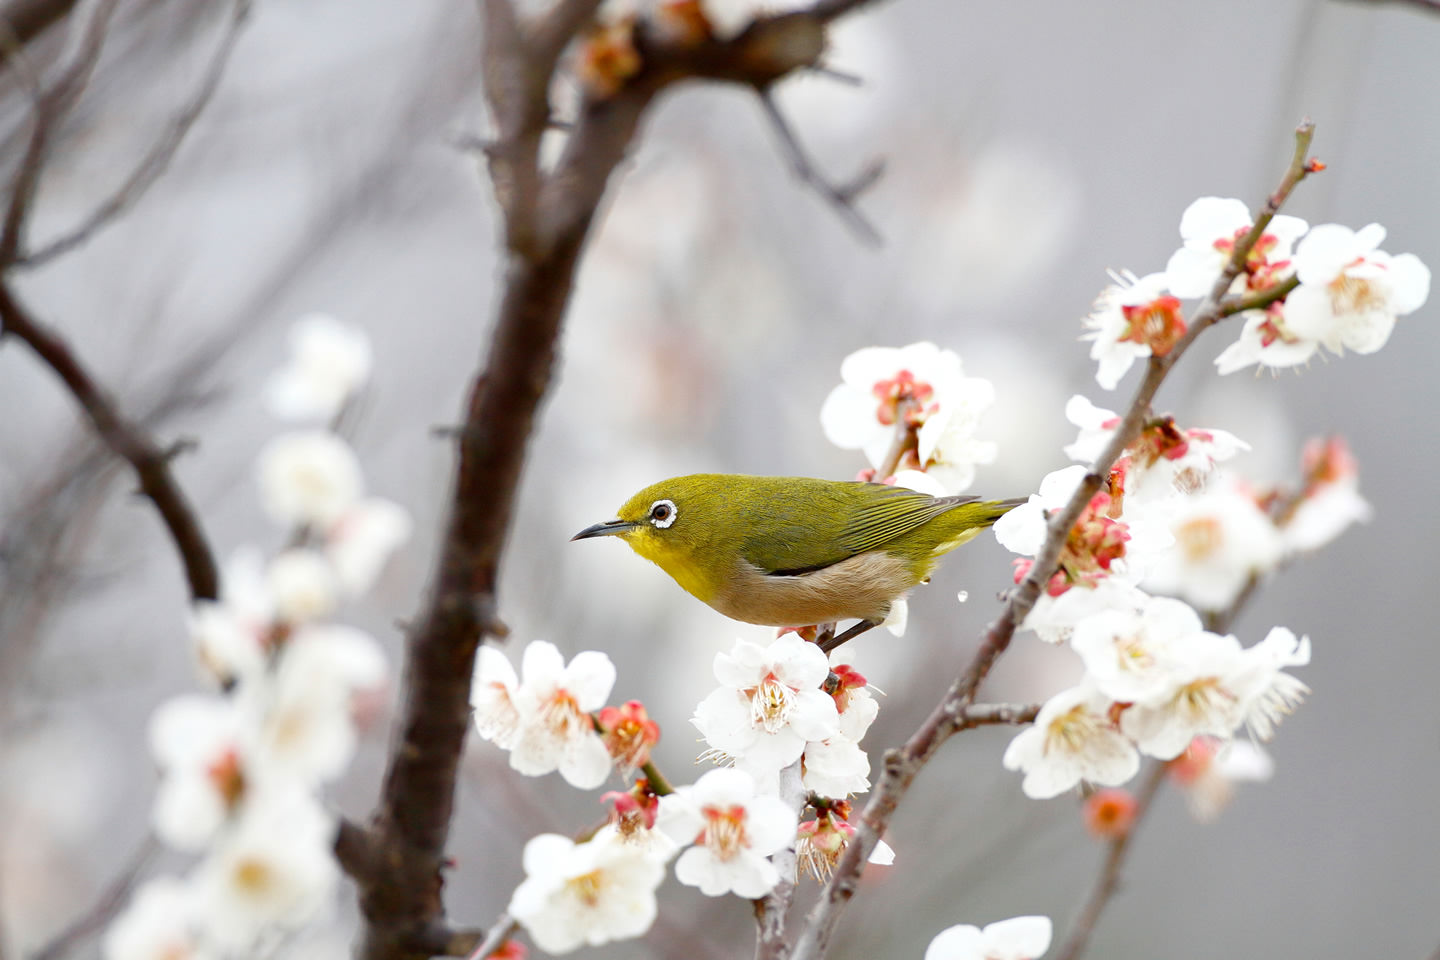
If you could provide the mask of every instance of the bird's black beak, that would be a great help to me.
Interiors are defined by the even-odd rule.
[[[622,520],[613,520],[595,524],[581,531],[571,538],[572,541],[589,538],[622,534],[636,528],[641,524],[635,522]]]

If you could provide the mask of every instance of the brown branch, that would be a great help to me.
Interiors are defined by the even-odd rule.
[[[1110,841],[1105,861],[1095,885],[1061,950],[1055,956],[1054,960],[1076,960],[1084,950],[1101,915],[1119,887],[1122,870],[1134,836],[1149,810],[1167,774],[1168,762],[1156,761],[1152,765],[1136,794],[1134,818],[1128,830]]]
[[[1050,517],[1046,540],[1025,580],[1010,596],[999,618],[987,631],[969,666],[948,690],[942,701],[902,747],[886,752],[881,775],[859,820],[858,828],[809,917],[792,955],[793,960],[817,960],[825,955],[832,932],[856,888],[866,862],[917,774],[957,728],[955,718],[973,703],[975,693],[1040,596],[1042,587],[1058,569],[1059,553],[1070,530],[1101,485],[1116,460],[1133,441],[1148,416],[1151,403],[1164,378],[1197,337],[1221,318],[1229,289],[1242,270],[1250,251],[1296,184],[1308,174],[1307,156],[1314,126],[1306,120],[1295,132],[1295,152],[1277,190],[1270,196],[1251,230],[1237,242],[1230,258],[1205,300],[1200,304],[1185,335],[1163,356],[1151,356],[1143,379],[1121,424],[1064,509]]]
[[[161,848],[154,835],[149,835],[131,856],[119,874],[106,886],[97,899],[88,909],[30,955],[30,960],[57,960],[65,956],[81,943],[101,930],[115,917],[128,900],[131,892],[138,883],[143,871]]]
[[[779,875],[779,879],[775,887],[765,895],[752,901],[756,930],[755,960],[786,960],[789,954],[789,944],[786,938],[786,923],[796,890],[797,868],[797,855],[794,847],[787,847],[771,857]],[[800,814],[805,808],[808,795],[803,785],[801,770],[802,761],[798,759],[793,763],[779,772],[779,798],[791,809]]]
[[[76,4],[77,0],[13,0],[0,9],[0,22],[10,34],[17,47],[22,47],[38,36],[50,26],[67,16]],[[12,51],[5,50],[5,60],[10,58]]]
[[[60,336],[32,318],[11,289],[8,282],[0,278],[0,338],[12,336],[24,341],[59,377],[78,402],[107,446],[134,467],[142,494],[152,501],[171,537],[183,565],[193,600],[218,599],[219,577],[215,562],[197,515],[178,484],[170,467],[171,453],[159,447],[134,423],[125,418]]]
[[[182,107],[163,133],[114,193],[104,200],[79,224],[34,252],[18,256],[15,266],[29,268],[39,267],[87,242],[96,233],[135,206],[167,169],[196,121],[214,97],[252,6],[251,0],[234,0],[230,16],[211,60],[190,100]]]

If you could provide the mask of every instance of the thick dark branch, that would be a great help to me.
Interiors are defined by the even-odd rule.
[[[873,3],[876,0],[818,0],[806,12],[821,22],[828,22]]]
[[[120,873],[102,892],[93,905],[30,955],[30,960],[60,960],[81,943],[103,929],[129,900],[130,894],[139,881],[144,870],[161,848],[153,835],[147,837],[132,855]]]
[[[67,16],[76,5],[77,0],[13,0],[0,9],[0,29],[8,29],[15,44],[22,47],[27,44],[50,26]],[[7,49],[4,53],[5,60],[9,58],[10,53]]]
[[[915,777],[942,744],[962,726],[955,721],[973,702],[975,693],[1041,595],[1042,587],[1056,573],[1062,546],[1081,513],[1101,487],[1112,466],[1138,434],[1149,415],[1151,401],[1169,371],[1199,335],[1220,319],[1229,289],[1246,264],[1249,253],[1295,185],[1311,170],[1306,160],[1314,126],[1307,121],[1295,130],[1295,152],[1278,189],[1269,197],[1250,232],[1237,242],[1229,261],[1193,317],[1188,331],[1166,355],[1150,357],[1145,376],[1115,434],[1065,507],[1050,518],[1046,540],[1027,577],[1011,595],[999,618],[987,631],[969,666],[949,689],[941,702],[904,745],[885,754],[883,771],[860,818],[857,833],[844,852],[796,944],[792,960],[818,960],[823,957],[843,909],[853,895],[866,862]]]
[[[115,192],[99,204],[81,223],[36,251],[17,257],[16,266],[31,268],[40,266],[88,241],[94,234],[134,206],[165,172],[196,121],[214,96],[252,5],[251,0],[234,0],[232,10],[219,43],[193,95],[172,120],[163,133]]]
[[[0,336],[21,339],[56,373],[80,405],[107,446],[134,467],[142,494],[151,500],[171,536],[184,567],[193,600],[218,599],[220,577],[197,515],[170,471],[171,453],[157,446],[138,426],[125,418],[60,336],[33,319],[16,297],[8,282],[0,280],[0,322],[4,322]]]

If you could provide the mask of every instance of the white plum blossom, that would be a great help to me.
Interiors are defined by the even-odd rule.
[[[606,654],[596,651],[579,652],[567,665],[557,647],[547,642],[537,641],[528,645],[522,657],[522,681],[514,696],[521,722],[508,758],[512,768],[527,776],[540,776],[557,770],[568,783],[580,789],[590,789],[602,784],[611,769],[611,759],[599,734],[595,731],[591,714],[605,704],[616,679],[615,667]]]
[[[1131,779],[1139,769],[1139,757],[1132,742],[1116,728],[1109,715],[1113,702],[1087,682],[1055,695],[1042,707],[1033,725],[1015,737],[1005,751],[1002,762],[1005,768],[1025,772],[1022,788],[1026,795],[1039,800],[1054,797],[1084,781],[1114,787]]]
[[[740,639],[730,653],[718,653],[714,660],[714,675],[721,685],[698,705],[692,721],[711,747],[760,776],[776,771],[799,759],[808,741],[822,741],[838,734],[840,720],[834,699],[818,688],[829,674],[829,661],[817,645],[803,640],[797,633],[786,632],[767,647]]]
[[[301,317],[290,329],[291,354],[288,363],[272,376],[266,386],[265,401],[270,412],[278,418],[288,420],[328,420],[337,415],[345,403],[366,381],[371,371],[372,352],[368,337],[360,329],[323,314],[310,314]]]
[[[1183,754],[1171,762],[1168,773],[1182,787],[1187,809],[1198,822],[1207,823],[1216,819],[1233,798],[1236,784],[1244,782],[1265,782],[1273,776],[1275,762],[1263,748],[1246,739],[1226,742],[1200,736],[1194,740]]]
[[[1129,706],[1121,715],[1121,729],[1134,740],[1142,753],[1164,760],[1173,759],[1186,749],[1195,737],[1205,735],[1227,740],[1245,719],[1244,688],[1250,667],[1236,637],[1202,632],[1170,647],[1167,658],[1171,681],[1165,692]]]
[[[352,596],[362,594],[368,590],[392,553],[409,539],[412,531],[412,523],[409,513],[398,504],[382,498],[369,497],[359,500],[337,517],[325,532],[325,549],[327,558],[333,566],[341,586]]]
[[[1251,229],[1254,221],[1246,204],[1237,199],[1202,197],[1193,202],[1182,215],[1180,230],[1184,245],[1171,256],[1165,272],[1169,288],[1174,295],[1185,299],[1203,297],[1209,293],[1233,254],[1235,243]],[[1305,220],[1281,214],[1273,217],[1252,251],[1250,259],[1277,265],[1290,258],[1293,243],[1309,229]],[[1244,273],[1236,279],[1237,285],[1243,287],[1248,277]]]
[[[209,939],[226,952],[247,953],[278,930],[298,930],[316,918],[329,903],[340,876],[333,852],[335,821],[312,798],[297,790],[261,794],[259,802],[250,803],[239,823],[224,834],[194,875],[198,911]]]
[[[204,850],[242,801],[254,772],[248,769],[242,717],[230,700],[193,694],[177,696],[158,707],[150,721],[150,745],[161,774],[153,811],[153,822],[157,835],[168,845],[187,852]]]
[[[1273,304],[1267,310],[1246,310],[1239,315],[1244,321],[1239,339],[1226,348],[1215,360],[1218,374],[1226,375],[1256,364],[1272,368],[1283,368],[1307,364],[1314,355],[1319,345],[1317,341],[1298,336],[1286,325],[1284,304]]]
[[[924,960],[1037,960],[1048,950],[1053,934],[1052,921],[1046,916],[1021,916],[989,924],[982,929],[969,925],[959,925],[948,928],[933,938],[924,955]]]
[[[381,687],[387,668],[378,641],[365,632],[349,626],[328,623],[301,626],[287,642],[271,682],[256,689],[242,687],[238,693],[240,706],[253,713],[256,738],[255,751],[266,758],[267,767],[279,768],[291,782],[313,784],[333,780],[345,769],[354,753],[357,737],[352,707],[356,694]]]
[[[1112,480],[1121,479],[1128,509],[1137,499],[1148,503],[1172,498],[1176,493],[1193,493],[1203,488],[1216,465],[1250,449],[1248,444],[1226,431],[1206,428],[1180,429],[1169,417],[1150,422],[1112,469]],[[1083,395],[1075,395],[1066,403],[1065,417],[1080,430],[1076,441],[1063,449],[1072,460],[1091,465],[1099,458],[1121,423],[1121,418],[1116,412],[1096,406]]]
[[[473,710],[472,714],[479,736],[507,751],[513,747],[521,725],[521,718],[516,699],[519,680],[513,667],[503,653],[491,646],[482,644],[478,651],[475,672],[470,699]]]
[[[267,571],[267,585],[275,605],[275,613],[279,619],[292,624],[314,621],[333,612],[337,602],[337,587],[335,571],[325,558],[316,551],[308,548],[293,548],[282,553],[272,561]]]
[[[1186,328],[1179,312],[1179,300],[1166,294],[1166,277],[1164,273],[1154,273],[1138,278],[1131,272],[1111,272],[1113,283],[1102,291],[1084,322],[1087,332],[1081,338],[1093,341],[1090,353],[1091,359],[1098,361],[1096,380],[1104,389],[1113,390],[1136,359],[1165,354]]]
[[[1342,438],[1333,437],[1328,439],[1316,438],[1307,443],[1303,457],[1306,484],[1298,504],[1280,529],[1285,551],[1289,553],[1313,551],[1330,543],[1352,524],[1369,520],[1372,514],[1371,506],[1358,492],[1359,478],[1357,465]]]
[[[140,887],[125,910],[109,927],[102,942],[103,960],[210,960],[217,956],[200,942],[194,919],[194,894],[190,887],[174,877],[156,877]]]
[[[364,484],[360,463],[353,450],[337,436],[322,429],[282,434],[271,440],[261,451],[257,465],[262,506],[273,521],[283,526],[312,526],[324,529],[337,520],[361,498]]]
[[[1308,689],[1301,681],[1282,671],[1287,667],[1306,665],[1310,659],[1309,637],[1297,639],[1291,630],[1277,626],[1257,645],[1243,651],[1235,637],[1202,632],[1170,647],[1167,656],[1172,686],[1165,692],[1133,704],[1121,714],[1121,729],[1134,740],[1142,753],[1168,761],[1180,755],[1196,737],[1206,736],[1228,741],[1242,725],[1248,725],[1258,739],[1269,739],[1275,727],[1302,700]]]
[[[640,936],[650,929],[658,913],[655,892],[665,876],[663,860],[650,856],[639,847],[619,841],[611,834],[603,831],[586,843],[578,843],[558,834],[541,834],[528,841],[522,857],[526,878],[513,893],[507,912],[522,925],[538,947],[550,954],[563,954],[585,945],[594,946]]]
[[[274,625],[275,603],[262,555],[258,548],[242,547],[231,553],[222,572],[220,601],[197,601],[191,609],[188,623],[191,640],[199,664],[206,674],[222,685],[257,676],[265,669],[269,654],[269,636]]]
[[[1287,667],[1308,665],[1311,657],[1309,636],[1297,638],[1289,628],[1278,626],[1273,628],[1261,642],[1243,652],[1248,672],[1238,685],[1244,722],[1255,738],[1267,742],[1273,735],[1275,726],[1301,702],[1310,689],[1304,683],[1284,672]]]
[[[1155,557],[1141,586],[1150,592],[1178,595],[1202,610],[1221,610],[1233,603],[1252,576],[1261,576],[1272,570],[1282,557],[1282,538],[1271,519],[1239,485],[1232,483],[1213,483],[1205,493],[1182,500],[1169,521],[1176,547]]]
[[[993,464],[998,454],[996,442],[974,439],[981,415],[994,401],[994,389],[990,381],[977,378],[966,378],[967,388],[956,391],[953,401],[926,419],[917,434],[916,460],[920,469],[938,482],[945,495],[953,495],[966,491],[974,481],[977,465]]]
[[[803,784],[806,790],[824,797],[842,799],[853,794],[866,792],[869,788],[870,762],[867,753],[854,741],[837,735],[824,741],[808,743],[804,753]]]
[[[719,896],[732,892],[744,898],[758,898],[771,891],[780,878],[777,868],[766,858],[791,845],[796,839],[797,818],[795,812],[776,796],[757,795],[755,779],[741,769],[716,769],[705,774],[692,786],[678,788],[675,793],[661,798],[658,826],[679,843],[694,843],[680,855],[675,866],[676,878],[686,885],[698,887],[706,896]]]
[[[1057,596],[1042,594],[1023,623],[1023,629],[1032,631],[1044,642],[1054,644],[1064,643],[1072,637],[1075,626],[1087,618],[1106,610],[1140,610],[1148,601],[1148,596],[1136,586],[1116,577],[1106,577],[1092,588],[1067,590]]]
[[[949,481],[963,478],[967,463],[986,462],[994,456],[989,446],[969,439],[981,413],[994,401],[993,385],[987,380],[964,376],[959,355],[928,342],[918,342],[902,348],[868,347],[851,354],[841,363],[842,384],[833,389],[821,408],[821,425],[829,441],[844,449],[861,449],[873,467],[880,467],[895,440],[897,422],[923,430],[933,418],[938,421],[925,438],[925,457],[948,463],[956,472]]]
[[[825,797],[840,798],[869,790],[870,760],[859,744],[878,714],[878,704],[868,688],[864,677],[847,665],[839,664],[832,668],[838,679],[837,687],[832,696],[838,708],[838,729],[834,735],[823,741],[813,741],[807,744],[803,756],[803,785],[805,789]]]
[[[1362,354],[1373,353],[1387,343],[1398,317],[1416,311],[1428,298],[1431,277],[1429,269],[1413,254],[1392,255],[1377,249],[1387,233],[1380,224],[1370,224],[1357,232],[1338,224],[1325,224],[1313,228],[1298,245],[1293,260],[1300,286],[1288,296],[1285,306],[1285,326],[1299,337],[1320,342],[1338,356],[1347,348]]]
[[[1072,529],[1061,551],[1059,570],[1046,585],[1044,593],[1023,624],[1049,641],[1058,642],[1078,618],[1108,605],[1091,598],[1068,596],[1106,589],[1117,579],[1133,585],[1156,559],[1168,551],[1174,539],[1158,515],[1134,509],[1118,520],[1109,515],[1115,504],[1107,493],[1095,494]],[[1048,514],[1063,509],[1087,474],[1087,467],[1077,465],[1053,472],[1041,480],[1039,492],[997,520],[993,532],[1001,545],[1028,558],[1038,554],[1048,532]],[[1016,583],[1029,574],[1032,560],[1015,560]],[[1115,587],[1121,593],[1129,593],[1122,587]],[[1063,617],[1056,609],[1063,608]]]
[[[1171,597],[1148,598],[1142,609],[1109,608],[1075,623],[1069,645],[1084,661],[1089,679],[1103,694],[1118,702],[1136,702],[1164,695],[1171,685],[1169,654],[1173,647],[1204,631],[1199,615],[1188,605]]]

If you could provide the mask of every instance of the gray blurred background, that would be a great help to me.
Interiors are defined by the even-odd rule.
[[[969,374],[993,379],[999,397],[980,434],[1001,444],[975,489],[996,497],[1028,494],[1074,436],[1060,410],[1073,391],[1121,407],[1135,378],[1109,396],[1096,387],[1078,323],[1111,268],[1162,270],[1187,203],[1207,193],[1259,202],[1279,178],[1300,118],[1316,120],[1315,152],[1331,169],[1301,187],[1288,211],[1317,222],[1384,223],[1388,250],[1440,263],[1440,18],[1403,4],[1106,1],[992,4],[894,0],[844,22],[834,36],[833,66],[864,76],[859,89],[817,76],[787,81],[779,97],[822,168],[841,178],[882,156],[888,173],[860,203],[887,241],[873,250],[791,177],[752,95],[688,86],[661,102],[612,192],[568,318],[559,377],[535,436],[502,578],[502,615],[514,630],[512,653],[532,639],[608,651],[621,669],[614,700],[643,697],[666,731],[657,762],[678,781],[698,775],[689,711],[711,686],[710,659],[738,636],[766,636],[707,610],[618,543],[566,541],[651,480],[701,470],[851,477],[862,463],[823,440],[817,413],[845,355],[862,346],[928,339],[960,352]],[[454,140],[484,131],[475,4],[429,0],[262,0],[214,102],[166,177],[128,218],[21,284],[36,313],[66,333],[132,415],[147,417],[161,437],[199,441],[177,466],[222,557],[243,543],[280,544],[260,517],[251,469],[256,450],[281,427],[263,413],[258,392],[299,313],[328,311],[369,331],[379,365],[352,432],[373,489],[413,511],[418,534],[350,619],[375,631],[399,663],[398,621],[417,611],[446,497],[451,457],[433,428],[455,422],[465,381],[483,353],[497,280],[494,208],[486,180]],[[1216,377],[1209,363],[1239,329],[1209,333],[1159,398],[1183,423],[1231,429],[1257,448],[1236,466],[1263,483],[1291,477],[1305,436],[1337,431],[1350,437],[1376,519],[1269,583],[1236,627],[1247,646],[1279,622],[1313,637],[1312,699],[1278,732],[1274,781],[1244,788],[1217,824],[1196,825],[1175,793],[1162,793],[1089,955],[1144,958],[1428,956],[1440,940],[1439,708],[1433,546],[1440,333],[1435,302],[1401,322],[1386,351],[1272,375]],[[156,518],[94,444],[69,398],[21,344],[5,344],[0,367],[0,955],[24,956],[87,906],[145,838],[154,778],[144,741],[148,714],[162,698],[198,687],[186,650],[184,582]],[[897,866],[870,871],[844,924],[835,957],[917,957],[940,928],[1033,913],[1052,915],[1062,938],[1097,872],[1103,849],[1083,832],[1074,796],[1031,802],[998,761],[1012,730],[962,734],[924,772],[892,828]],[[31,237],[63,231],[114,185],[191,90],[221,27],[224,4],[191,0],[123,2],[111,44],[46,173]],[[915,595],[903,641],[877,631],[856,643],[856,662],[888,696],[867,741],[873,752],[904,739],[967,659],[1009,579],[1009,554],[984,536]],[[510,774],[499,751],[473,743],[464,766],[446,899],[455,922],[488,925],[520,877],[519,849],[537,831],[574,832],[602,812],[594,796]],[[750,907],[669,884],[653,934],[595,956],[740,958],[751,954]],[[1041,700],[1079,672],[1074,656],[1022,635],[981,698]],[[363,817],[376,799],[389,713],[374,724],[335,805]],[[355,910],[346,890],[328,927],[295,948],[295,956],[343,956]],[[16,159],[25,103],[7,76],[0,127],[7,164]]]

